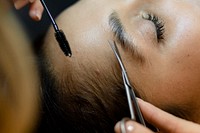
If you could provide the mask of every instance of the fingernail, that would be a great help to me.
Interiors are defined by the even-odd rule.
[[[135,129],[133,123],[131,122],[127,122],[126,125],[126,129],[127,133],[132,133],[134,130]]]
[[[116,122],[118,123],[114,126],[119,127],[120,126],[120,122]]]
[[[32,3],[36,0],[29,0],[30,3]]]
[[[36,10],[34,10],[30,11],[30,14],[29,14],[31,18],[32,18],[37,21],[41,20],[41,13],[40,12]]]
[[[120,126],[120,122],[117,122],[117,123],[114,128],[115,130],[116,132],[118,128],[119,130]]]
[[[144,102],[144,100],[140,98],[135,98],[138,100],[136,101],[140,101]]]
[[[16,9],[20,9],[21,8],[27,4],[27,1],[23,0],[17,0],[14,4],[14,5]]]

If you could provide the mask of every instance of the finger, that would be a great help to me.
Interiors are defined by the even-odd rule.
[[[167,132],[180,132],[177,130],[181,129],[181,130],[185,128],[185,124],[182,123],[187,122],[179,118],[167,113],[156,107],[140,99],[138,99],[138,102],[140,106],[142,112],[145,118],[148,122],[162,131]]]
[[[125,125],[126,129],[126,133],[153,133],[153,132],[142,125],[134,121],[129,121],[131,120],[127,121]],[[118,122],[115,127],[116,128],[114,128],[116,133],[121,133],[121,128],[120,130],[121,125],[120,127],[120,122]]]
[[[13,2],[14,3],[18,1],[30,1],[28,2],[32,3],[37,0],[12,0]]]
[[[16,9],[20,9],[26,5],[30,3],[32,3],[36,0],[13,0],[14,5]]]
[[[33,20],[37,21],[41,20],[42,15],[44,10],[42,5],[40,1],[41,0],[36,0],[31,4],[30,8],[29,15]]]
[[[18,9],[20,9],[29,3],[29,0],[13,0],[15,8]]]

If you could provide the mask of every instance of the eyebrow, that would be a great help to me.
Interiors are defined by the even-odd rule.
[[[142,64],[144,64],[145,60],[145,58],[141,52],[142,51],[139,51],[137,46],[130,40],[132,40],[131,38],[125,30],[123,25],[121,21],[117,12],[113,11],[109,16],[109,25],[114,36],[117,40],[117,42],[120,42],[120,46],[121,45],[123,49],[126,49],[131,52],[131,53],[133,57],[134,58]]]

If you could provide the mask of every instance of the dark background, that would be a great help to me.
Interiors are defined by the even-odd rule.
[[[48,17],[46,12],[45,10],[41,21],[40,22],[36,22],[32,20],[29,16],[29,7],[27,6],[19,10],[15,10],[13,7],[13,10],[16,15],[19,19],[19,20],[24,28],[27,35],[32,42],[34,42],[36,40],[46,32],[51,23],[51,22]],[[54,18],[56,18],[59,13],[68,7],[78,1],[76,0],[45,0],[45,2],[47,6],[53,17]],[[60,27],[61,29],[63,28],[61,27]]]

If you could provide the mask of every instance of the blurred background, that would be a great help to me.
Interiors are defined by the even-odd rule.
[[[28,13],[29,7],[27,6],[20,10],[15,10],[13,7],[13,10],[16,15],[19,19],[19,21],[21,21],[23,28],[24,26],[25,31],[31,42],[33,42],[39,38],[44,35],[44,34],[47,30],[51,23],[48,17],[46,12],[44,10],[44,13],[41,21],[39,22],[35,22],[30,18]],[[45,0],[45,2],[47,5],[47,6],[53,17],[54,18],[56,18],[58,14],[71,5],[78,1],[79,0]],[[62,30],[62,27],[58,27],[61,28]]]

